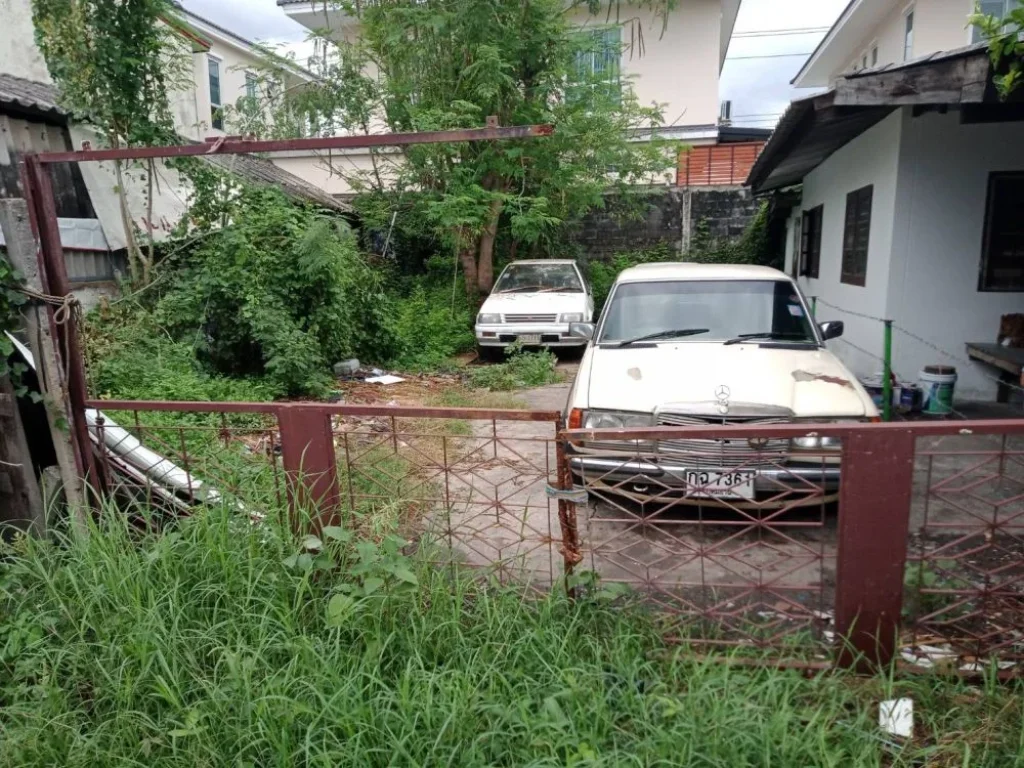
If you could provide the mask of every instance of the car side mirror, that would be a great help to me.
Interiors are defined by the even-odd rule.
[[[820,324],[819,327],[823,340],[827,341],[828,340],[837,338],[842,336],[844,332],[844,321],[828,321]]]
[[[593,339],[595,331],[595,325],[592,323],[579,322],[569,323],[569,335],[578,338],[589,340]]]

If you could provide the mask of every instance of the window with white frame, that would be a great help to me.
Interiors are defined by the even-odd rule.
[[[245,81],[246,97],[251,101],[255,102],[258,96],[258,77],[253,73],[247,72],[245,76]]]
[[[1000,19],[1005,18],[1010,11],[1020,4],[1021,0],[978,0],[977,9],[981,14],[988,16],[994,16]],[[984,39],[982,32],[978,27],[972,27],[972,42],[977,43]]]
[[[904,25],[905,29],[904,34],[903,60],[908,62],[913,56],[913,49],[915,12],[912,6],[906,13],[904,19]]]
[[[214,129],[223,130],[224,126],[223,117],[221,83],[221,61],[213,56],[208,56],[209,84],[211,112],[211,124]]]
[[[877,66],[879,57],[878,45],[874,44],[871,49],[871,67]]]
[[[568,91],[570,97],[581,95],[584,88],[589,88],[617,100],[621,96],[620,63],[622,51],[621,28],[617,25],[582,31],[578,36],[579,49],[576,53]]]

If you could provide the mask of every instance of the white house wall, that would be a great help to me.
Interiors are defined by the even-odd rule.
[[[996,392],[993,369],[964,362],[966,341],[996,342],[1002,314],[1024,312],[1024,293],[978,292],[978,286],[989,175],[991,171],[1024,171],[1024,145],[1019,122],[961,125],[959,113],[927,114],[914,118],[908,108],[899,118],[903,124],[899,167],[900,187],[896,217],[889,305],[894,322],[960,359],[955,361],[898,331],[894,334],[894,363],[898,373],[916,378],[917,372],[926,364],[954,364],[960,376],[956,396],[965,399],[994,399]]]
[[[0,0],[0,72],[43,83],[52,83],[43,57],[35,42],[30,0]]]
[[[802,210],[808,210],[820,204],[824,204],[819,279],[800,278],[801,287],[807,295],[820,297],[817,320],[843,320],[847,329],[844,337],[828,343],[830,348],[859,376],[880,372],[884,329],[881,323],[863,318],[853,313],[881,317],[886,314],[897,178],[898,151],[902,122],[898,113],[894,113],[837,151],[804,179]],[[866,285],[862,287],[840,283],[842,246],[847,194],[867,185],[873,185],[872,215],[870,229]]]

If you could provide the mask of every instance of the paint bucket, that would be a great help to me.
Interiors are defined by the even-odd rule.
[[[860,381],[865,390],[871,398],[876,407],[881,411],[883,407],[884,393],[883,379],[881,375],[865,378]]]
[[[902,383],[899,390],[898,410],[903,413],[916,413],[921,410],[922,396],[922,391],[916,384]]]
[[[955,387],[958,377],[955,367],[935,365],[937,366],[927,366],[919,373],[919,380],[923,395],[923,412],[928,415],[948,415],[952,412]]]

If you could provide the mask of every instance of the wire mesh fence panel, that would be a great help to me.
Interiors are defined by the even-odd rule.
[[[586,490],[590,501],[582,527],[583,564],[604,583],[628,584],[665,615],[670,631],[690,640],[761,647],[800,646],[824,652],[821,641],[830,642],[834,593],[838,455],[812,451],[792,452],[789,439],[691,439],[683,431],[654,440],[577,443],[570,458],[573,475]]]
[[[973,671],[993,659],[1006,668],[1024,659],[1024,434],[974,434],[965,429],[963,434],[918,438],[904,599],[905,659],[927,667],[947,665]]]
[[[88,416],[89,433],[106,486],[112,493],[142,502],[172,514],[186,514],[204,505],[227,503],[257,520],[269,513],[282,514],[286,508],[284,478],[280,464],[281,449],[276,417],[268,413],[172,413],[143,410],[123,411],[89,410]]]
[[[396,526],[417,541],[420,551],[441,567],[481,570],[503,583],[518,581],[537,589],[548,589],[564,572],[557,504],[549,495],[548,486],[557,487],[556,424],[552,421],[504,421],[497,419],[404,418],[395,416],[361,417],[338,415],[333,424],[338,456],[342,500],[354,525],[371,531],[382,526]]]

